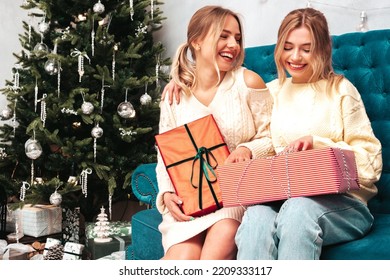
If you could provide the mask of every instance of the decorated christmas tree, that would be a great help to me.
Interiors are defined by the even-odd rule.
[[[112,203],[131,194],[130,179],[132,172],[138,164],[156,161],[156,152],[153,137],[157,130],[159,114],[158,99],[162,82],[166,80],[168,74],[161,69],[170,63],[168,58],[163,58],[164,46],[153,39],[153,32],[159,30],[164,19],[159,8],[163,3],[156,0],[25,0],[21,7],[27,11],[29,20],[23,22],[25,32],[19,35],[22,48],[21,54],[14,54],[16,59],[13,75],[1,91],[7,97],[8,106],[1,109],[0,120],[0,183],[4,186],[9,197],[15,197],[17,207],[27,203],[50,203],[50,198],[55,193],[57,202],[62,201],[60,206],[68,208],[79,207],[88,222],[99,212],[100,205],[106,204],[110,210]]]

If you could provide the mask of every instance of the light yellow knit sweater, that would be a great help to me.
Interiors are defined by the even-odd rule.
[[[291,142],[303,136],[312,135],[314,142],[314,148],[337,147],[354,151],[356,160],[360,185],[361,189],[349,193],[365,203],[377,193],[375,182],[379,180],[382,169],[382,163],[381,144],[374,134],[359,92],[347,79],[343,79],[338,90],[334,90],[327,96],[326,91],[326,81],[322,80],[314,84],[293,84],[290,78],[285,81],[283,85],[279,85],[279,80],[275,80],[267,84],[274,99],[274,105],[272,113],[271,125],[272,139],[276,152],[280,151]]]

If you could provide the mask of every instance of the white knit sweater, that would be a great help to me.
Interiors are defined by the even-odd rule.
[[[244,81],[244,67],[231,73],[227,73],[211,103],[207,106],[203,105],[192,95],[181,95],[180,104],[169,104],[167,99],[161,103],[161,112],[159,129],[162,133],[210,114],[213,115],[219,128],[230,151],[233,151],[240,143],[250,149],[254,158],[266,155],[273,154],[273,151],[269,128],[272,105],[272,98],[267,89],[259,90],[248,89]],[[232,218],[241,222],[243,211],[242,207],[223,208],[213,213],[197,218],[193,221],[185,222],[179,222],[174,219],[165,206],[162,197],[164,192],[173,192],[174,188],[168,175],[160,155],[158,153],[158,163],[156,168],[159,191],[157,198],[157,208],[163,215],[163,220],[159,227],[162,234],[162,241],[165,252],[171,246],[186,240],[203,231],[219,220],[226,218]]]
[[[277,79],[267,84],[274,99],[271,123],[272,139],[276,152],[280,151],[291,142],[303,136],[312,135],[314,142],[314,148],[331,147],[337,147],[354,151],[356,160],[360,185],[361,189],[350,193],[365,203],[376,194],[377,190],[374,184],[380,177],[382,167],[381,144],[374,134],[359,92],[347,79],[343,79],[338,90],[333,89],[330,95],[326,94],[326,79],[312,84],[294,84],[289,77],[281,87]]]

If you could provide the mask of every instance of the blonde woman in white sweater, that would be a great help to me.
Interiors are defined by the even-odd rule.
[[[272,98],[262,79],[255,73],[241,67],[244,55],[243,50],[242,29],[238,16],[231,11],[218,6],[207,6],[197,11],[190,20],[187,33],[187,42],[180,47],[173,62],[171,77],[181,87],[180,98],[180,104],[170,105],[168,99],[161,102],[160,133],[167,131],[195,120],[212,113],[231,153],[227,160],[228,162],[242,161],[274,153],[270,136],[269,124],[272,107]],[[222,208],[212,213],[195,219],[184,214],[180,208],[181,198],[176,195],[172,184],[159,153],[156,171],[159,189],[157,200],[157,208],[162,214],[163,220],[159,227],[162,234],[162,241],[165,253],[163,259],[235,259],[237,250],[234,240],[235,235],[244,211],[241,207],[231,208]]]
[[[333,72],[331,58],[332,54],[331,39],[325,17],[322,13],[311,8],[293,10],[284,19],[279,29],[275,53],[275,60],[278,71],[278,79],[267,84],[274,99],[271,123],[272,139],[276,152],[297,152],[303,150],[327,147],[336,147],[354,151],[356,160],[360,185],[360,190],[350,192],[345,195],[330,195],[310,197],[292,198],[284,201],[248,207],[236,236],[236,241],[238,248],[238,259],[320,259],[322,246],[348,241],[362,237],[370,230],[373,220],[367,205],[368,200],[376,194],[377,190],[374,184],[380,177],[382,166],[381,145],[374,134],[360,95],[354,86],[344,77]],[[286,78],[286,70],[292,77]]]

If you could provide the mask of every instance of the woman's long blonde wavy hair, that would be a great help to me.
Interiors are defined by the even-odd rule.
[[[171,77],[174,81],[186,94],[190,94],[192,88],[194,88],[197,82],[195,71],[196,67],[196,57],[193,42],[197,40],[203,40],[209,33],[213,38],[213,46],[216,53],[216,48],[218,40],[223,30],[226,19],[229,15],[235,17],[238,23],[241,34],[241,38],[243,37],[242,25],[238,15],[232,11],[218,6],[205,6],[197,11],[192,17],[187,28],[187,42],[180,45],[172,62]],[[240,54],[236,59],[232,71],[243,64],[244,57],[243,38],[240,42],[241,49]],[[214,61],[217,74],[220,74],[216,61]]]
[[[305,27],[309,30],[312,39],[310,52],[312,53],[313,61],[311,65],[313,69],[313,73],[308,82],[315,82],[322,79],[327,79],[329,82],[327,88],[328,93],[332,87],[337,87],[344,76],[335,73],[332,64],[332,42],[326,18],[321,12],[312,8],[304,8],[291,11],[283,20],[279,28],[277,42],[275,48],[274,54],[279,80],[282,85],[286,78],[286,71],[283,66],[283,62],[281,58],[287,38],[291,31],[301,27]]]

